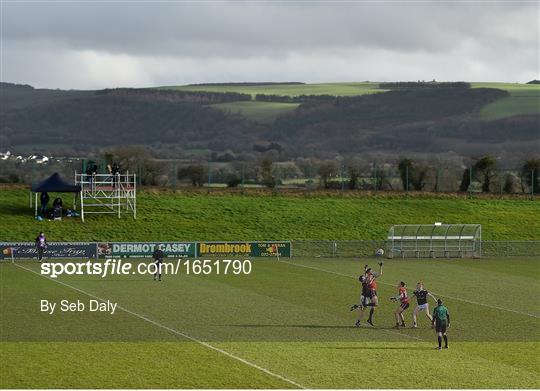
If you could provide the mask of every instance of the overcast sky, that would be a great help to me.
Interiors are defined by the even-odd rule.
[[[307,82],[416,80],[420,79],[525,82],[539,77],[539,2],[533,2],[408,2],[198,2],[31,2],[3,1],[2,6],[2,80],[33,85],[37,87],[86,89],[126,86],[133,87],[211,82],[250,81],[302,81]]]

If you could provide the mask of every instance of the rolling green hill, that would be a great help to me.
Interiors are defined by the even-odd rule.
[[[470,89],[466,83],[460,88],[452,88],[448,85],[428,83],[390,83],[382,86],[397,89],[389,91],[380,88],[379,82],[306,84],[298,83],[273,84],[194,85],[141,89],[122,88],[97,91],[37,90],[29,86],[1,83],[0,145],[5,148],[41,146],[40,153],[48,152],[47,145],[65,145],[83,149],[87,145],[97,148],[127,143],[150,145],[165,144],[192,150],[247,152],[253,153],[253,144],[279,143],[290,156],[327,156],[377,150],[382,153],[393,153],[398,148],[401,153],[427,153],[452,151],[467,156],[490,153],[497,151],[536,153],[533,141],[538,139],[540,86],[505,83],[473,83]]]
[[[510,96],[485,105],[480,112],[480,118],[487,120],[492,120],[504,118],[517,115],[540,114],[540,85],[534,84],[491,83],[472,83],[472,88],[496,88],[505,90],[509,92]]]
[[[61,90],[55,89],[36,89],[30,86],[2,82],[0,85],[0,113],[7,112],[13,110],[23,109],[35,106],[66,101],[73,99],[88,97],[93,95],[94,91]]]
[[[160,88],[190,91],[233,92],[250,94],[254,98],[256,94],[281,95],[286,96],[311,95],[318,95],[325,94],[337,96],[352,96],[384,92],[387,91],[378,88],[379,83],[373,82],[354,82],[348,83],[292,84],[276,84],[249,86],[228,85],[195,85],[160,87]],[[485,120],[491,120],[504,118],[516,115],[531,114],[540,114],[540,85],[529,84],[483,82],[472,82],[471,88],[493,88],[508,91],[510,96],[488,104],[481,110],[480,117]],[[233,104],[215,105],[219,108],[229,108],[253,120],[263,123],[270,123],[281,114],[293,110],[296,106],[291,104],[278,106],[268,102],[253,103],[243,102],[244,103]]]

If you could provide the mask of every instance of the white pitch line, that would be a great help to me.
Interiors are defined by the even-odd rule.
[[[515,310],[491,305],[460,298],[446,295],[439,294],[432,292],[433,294],[438,296],[471,304],[482,306],[489,308],[515,313],[535,318],[540,318],[539,316],[525,312]],[[320,271],[349,278],[357,278],[353,276],[325,269],[295,263],[286,261],[280,261],[288,264],[295,266],[307,268]],[[392,286],[394,285],[389,283],[379,281],[377,282],[385,285]]]
[[[301,389],[307,388],[294,381],[249,361],[224,350],[184,333],[164,325],[145,316],[134,312],[118,305],[118,308],[129,314],[170,332],[183,337],[224,355],[256,369],[262,372],[286,382]],[[88,296],[106,303],[106,300],[64,282],[43,275],[31,269],[27,268],[15,263],[14,265],[37,275],[45,278]]]

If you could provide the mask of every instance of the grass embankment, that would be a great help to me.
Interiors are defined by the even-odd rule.
[[[276,194],[262,191],[248,191],[243,195],[226,191],[184,191],[175,193],[164,190],[143,190],[138,195],[137,220],[127,215],[120,219],[110,215],[88,215],[84,224],[77,218],[66,218],[62,221],[35,221],[29,203],[29,192],[22,188],[0,187],[0,240],[11,241],[31,240],[39,230],[44,230],[51,241],[74,241],[227,240],[380,240],[386,237],[389,227],[394,224],[432,223],[438,221],[449,223],[478,223],[483,225],[483,239],[488,240],[540,240],[540,201],[524,199],[468,199],[464,197],[449,195],[368,195],[360,193],[338,192],[290,193]],[[70,207],[72,200],[71,195],[64,195],[64,206]]]

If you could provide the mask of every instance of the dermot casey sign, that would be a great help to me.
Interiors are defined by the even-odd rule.
[[[111,243],[98,243],[98,256],[115,257],[151,257],[155,249],[160,246],[164,253],[164,257],[195,257],[196,243],[192,242],[136,242],[122,243],[115,242]]]

